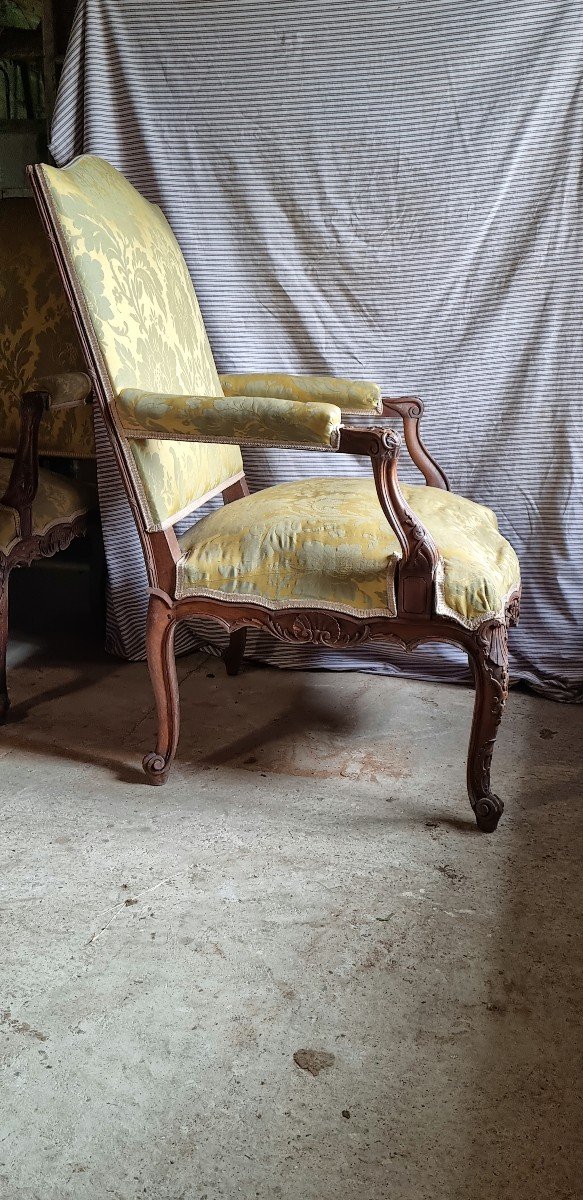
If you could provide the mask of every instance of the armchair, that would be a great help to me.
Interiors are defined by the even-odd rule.
[[[226,670],[236,673],[244,651],[246,628],[263,629],[282,641],[348,646],[374,639],[390,639],[409,649],[426,640],[449,641],[466,649],[474,670],[476,693],[467,767],[468,794],[479,828],[495,830],[504,804],[490,788],[490,761],[508,689],[507,629],[518,616],[520,582],[518,562],[490,510],[450,492],[445,475],[425,449],[418,434],[422,405],[416,398],[382,399],[376,384],[309,377],[217,374],[197,301],[180,249],[160,209],[148,203],[106,161],[85,155],[61,170],[40,165],[29,169],[33,188],[71,305],[97,396],[141,539],[149,581],[147,653],[158,718],[157,744],[142,762],[150,782],[165,783],[176,752],[179,728],[179,701],[173,642],[178,621],[196,616],[215,619],[231,632]],[[284,445],[323,454],[359,454],[371,460],[372,479],[314,478],[248,493],[240,450],[241,445]],[[402,437],[382,419],[402,418],[406,444],[427,486],[400,485],[397,468]],[[219,493],[225,504],[178,537],[175,524]],[[348,427],[342,422],[342,411],[377,416],[374,426]]]

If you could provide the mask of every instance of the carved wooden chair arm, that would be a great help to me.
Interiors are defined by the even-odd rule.
[[[18,511],[22,536],[29,536],[32,522],[32,508],[38,489],[39,473],[38,450],[39,428],[44,412],[72,407],[88,402],[91,396],[91,381],[83,371],[51,375],[37,379],[33,388],[22,394],[20,402],[20,424],[19,439],[7,488],[0,502]]]
[[[370,456],[378,496],[382,509],[401,546],[402,555],[398,570],[397,597],[397,616],[409,619],[424,618],[433,614],[436,572],[440,564],[440,557],[433,538],[407,503],[399,486],[397,467],[402,438],[393,429],[341,427],[338,451]]]
[[[344,415],[379,415],[385,417],[399,416],[403,422],[406,445],[411,458],[424,477],[428,485],[449,491],[447,476],[428,452],[420,437],[419,425],[424,409],[422,401],[416,397],[382,398],[380,386],[370,381],[357,381],[329,376],[301,375],[273,372],[250,372],[246,373],[226,373],[219,376],[225,396],[244,396],[269,397],[306,402],[324,402],[338,406]]]
[[[386,417],[398,416],[402,419],[406,446],[412,460],[426,480],[427,485],[444,490],[449,490],[449,481],[444,471],[428,452],[420,436],[419,423],[424,411],[424,405],[419,397],[398,397],[394,398],[382,397],[382,415]]]

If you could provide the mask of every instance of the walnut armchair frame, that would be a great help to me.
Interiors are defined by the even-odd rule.
[[[282,642],[344,648],[372,641],[393,642],[410,652],[426,641],[453,643],[466,651],[474,675],[475,697],[467,761],[467,791],[478,827],[484,832],[494,832],[504,808],[503,800],[491,790],[491,762],[495,741],[508,695],[508,629],[519,621],[519,590],[509,598],[505,621],[490,620],[472,631],[434,612],[435,574],[439,556],[432,538],[405,501],[398,483],[397,466],[402,439],[392,428],[342,428],[338,452],[370,456],[379,502],[403,549],[397,577],[397,617],[362,619],[327,610],[298,608],[274,611],[258,605],[176,597],[176,566],[182,551],[171,529],[148,536],[150,591],[147,628],[148,664],[157,707],[158,733],[156,748],[144,756],[143,767],[153,783],[165,783],[177,748],[179,733],[179,701],[173,638],[179,621],[195,617],[216,620],[229,631],[230,639],[224,658],[228,674],[237,675],[244,657],[247,628],[263,630]],[[418,433],[424,406],[418,398],[383,399],[383,416],[400,415],[407,423],[407,442],[412,458],[430,485],[449,491],[448,479],[427,452]],[[244,478],[222,493],[227,504],[249,493]]]
[[[308,418],[303,432],[300,403],[292,414],[296,434],[284,443],[296,449],[318,449],[370,458],[379,505],[401,548],[395,581],[396,615],[358,616],[327,606],[287,603],[274,606],[250,599],[182,594],[179,584],[179,571],[184,552],[173,527],[186,510],[154,527],[144,518],[144,505],[128,448],[132,438],[154,438],[193,443],[270,445],[269,426],[259,397],[253,392],[254,421],[260,436],[247,437],[243,426],[225,430],[225,416],[211,414],[223,426],[217,431],[205,410],[208,396],[156,395],[147,420],[140,416],[139,404],[135,404],[129,425],[122,406],[137,399],[125,397],[106,362],[103,339],[96,335],[97,327],[75,269],[71,247],[56,210],[54,196],[41,167],[30,168],[31,183],[76,322],[96,400],[100,406],[141,541],[148,577],[147,659],[156,703],[158,724],[156,746],[142,760],[149,782],[165,784],[176,752],[179,733],[179,700],[174,647],[175,631],[179,621],[203,617],[220,623],[231,635],[225,661],[228,673],[236,674],[243,658],[247,628],[262,630],[283,642],[345,648],[373,641],[395,642],[409,651],[426,641],[448,642],[461,647],[468,655],[475,678],[475,699],[467,763],[467,792],[480,830],[494,831],[503,809],[503,802],[491,789],[490,770],[493,748],[508,691],[508,627],[518,620],[519,588],[507,596],[505,612],[471,627],[437,611],[436,597],[441,560],[435,541],[402,494],[397,471],[402,436],[387,425],[345,426],[338,407],[316,403],[312,407],[321,421],[337,422],[326,444],[311,445]],[[385,399],[373,408],[381,419],[402,419],[407,448],[430,488],[448,491],[447,477],[425,449],[418,430],[424,407],[418,398]],[[190,504],[190,513],[213,495],[221,495],[225,504],[236,504],[250,494],[242,469]],[[113,169],[99,160],[87,158],[87,173],[99,175],[99,164],[107,168],[116,187]],[[156,417],[158,401],[170,416],[170,423]],[[268,393],[272,410],[279,403],[276,385]],[[226,401],[224,412],[234,412]],[[240,407],[245,414],[244,392]],[[76,160],[82,174],[83,160]]]
[[[0,548],[0,724],[6,720],[10,706],[7,685],[6,657],[7,653],[9,605],[8,588],[10,572],[18,566],[29,565],[38,558],[51,557],[59,551],[66,549],[73,540],[87,532],[90,510],[82,502],[76,506],[77,510],[67,518],[55,520],[40,532],[36,530],[34,518],[34,507],[39,487],[39,429],[44,414],[77,407],[91,401],[91,381],[83,371],[44,377],[36,381],[34,388],[22,394],[20,404],[20,434],[8,484],[0,501],[0,505],[14,514],[18,533],[7,548]]]

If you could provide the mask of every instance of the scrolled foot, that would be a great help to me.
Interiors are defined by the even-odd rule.
[[[169,769],[163,756],[154,751],[145,755],[142,762],[143,769],[147,776],[150,783],[157,785],[163,785],[168,779]]]
[[[483,832],[494,832],[496,829],[504,808],[503,801],[493,793],[480,797],[474,805],[474,811],[478,828]]]

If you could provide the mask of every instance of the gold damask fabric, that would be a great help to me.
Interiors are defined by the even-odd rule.
[[[42,468],[39,473],[39,484],[32,510],[33,535],[45,535],[53,525],[69,522],[82,513],[89,511],[95,504],[95,497],[92,489],[68,477]],[[20,535],[18,515],[13,509],[0,504],[0,551],[6,554]],[[0,458],[0,495],[3,495],[8,485],[13,462],[5,458]]]
[[[17,448],[20,425],[19,401],[21,393],[34,384],[38,376],[85,370],[79,342],[46,234],[42,228],[33,199],[0,199],[0,453],[11,453]],[[93,424],[91,405],[45,415],[40,426],[39,453],[63,457],[94,458]]]
[[[372,479],[314,478],[268,488],[230,504],[203,518],[180,540],[184,556],[179,566],[180,595],[210,595],[235,600],[255,601],[271,607],[301,606],[328,607],[357,616],[396,615],[394,581],[395,567],[401,555],[400,546],[381,509]],[[432,488],[401,485],[406,500],[434,538],[444,564],[438,588],[437,611],[468,625],[476,625],[492,615],[502,617],[508,595],[520,585],[519,565],[514,550],[498,531],[496,515],[489,509],[451,493]]]
[[[123,389],[117,398],[116,407],[124,429],[130,438],[148,433],[198,440],[219,439],[224,442],[258,445],[300,446],[307,449],[330,449],[336,447],[341,418],[340,409],[330,404],[294,401],[267,397],[167,396],[134,389]]]
[[[78,286],[87,307],[94,338],[104,360],[112,399],[127,387],[170,395],[223,396],[197,300],[181,251],[161,210],[144,199],[110,163],[92,156],[82,156],[63,169],[41,168],[65,239]],[[147,527],[155,530],[194,505],[202,496],[243,471],[238,447],[153,439],[134,441],[126,452]]]
[[[226,396],[244,395],[273,397],[304,402],[322,402],[337,405],[345,414],[372,413],[382,413],[381,389],[376,383],[365,381],[353,381],[334,377],[275,373],[257,373],[232,373],[219,375],[222,388]]]

